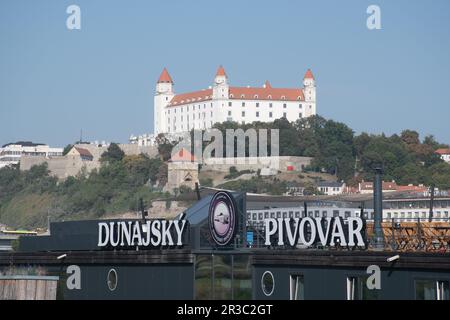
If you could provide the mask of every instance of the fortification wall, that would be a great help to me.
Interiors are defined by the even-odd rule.
[[[88,150],[93,156],[93,161],[83,161],[79,156],[69,156],[51,157],[47,158],[43,156],[22,156],[20,162],[20,170],[29,170],[32,166],[47,163],[50,174],[62,180],[70,176],[76,176],[84,167],[87,173],[88,173],[95,169],[100,169],[100,159],[102,154],[107,151],[107,147],[99,147],[95,145],[80,144],[75,146]],[[158,151],[156,147],[150,146],[141,146],[129,144],[120,144],[119,147],[123,150],[126,155],[137,155],[142,153],[147,155],[152,158],[158,155]]]
[[[306,166],[310,165],[313,158],[309,157],[287,156],[279,156],[277,157],[247,157],[225,158],[213,158],[205,159],[202,166],[202,170],[209,170],[223,172],[229,172],[230,167],[236,167],[237,171],[248,170],[258,171],[256,170],[260,169],[273,168],[281,172],[294,171],[302,172]]]

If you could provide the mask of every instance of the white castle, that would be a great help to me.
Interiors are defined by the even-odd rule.
[[[130,141],[142,145],[153,144],[154,138],[160,133],[175,135],[195,129],[209,129],[216,123],[222,123],[228,121],[232,121],[244,124],[257,121],[262,122],[270,122],[283,117],[292,122],[302,118],[311,116],[316,114],[316,86],[314,76],[309,68],[303,79],[303,87],[293,88],[274,88],[267,80],[262,87],[240,87],[230,86],[225,70],[221,65],[217,70],[213,85],[206,89],[186,93],[176,94],[174,90],[174,83],[166,68],[164,68],[156,84],[156,92],[154,98],[154,135],[131,136]]]

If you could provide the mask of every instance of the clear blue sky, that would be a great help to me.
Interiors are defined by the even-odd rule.
[[[432,134],[440,141],[450,143],[450,0],[421,1],[261,1],[141,1],[71,0],[48,1],[0,0],[0,144],[23,139],[63,146],[78,139],[81,128],[86,139],[126,142],[130,134],[153,132],[152,104],[155,83],[163,67],[167,67],[175,83],[176,93],[203,88],[211,85],[218,65],[223,63],[232,84],[261,86],[266,78],[275,86],[291,87],[300,86],[305,69],[311,67],[316,77],[318,89],[318,113],[322,116],[344,122],[356,131],[392,134],[407,128],[419,131],[421,135]],[[371,3],[381,6],[382,30],[370,31],[366,28],[366,9]],[[66,7],[74,3],[81,7],[81,30],[69,31],[66,27]]]

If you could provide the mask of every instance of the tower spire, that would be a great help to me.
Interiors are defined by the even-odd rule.
[[[216,73],[216,77],[219,76],[223,76],[227,77],[227,76],[224,69],[222,65],[220,65]]]
[[[172,79],[168,72],[166,68],[164,68],[157,82],[158,83],[173,83]]]

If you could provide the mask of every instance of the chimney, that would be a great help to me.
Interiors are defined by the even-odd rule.
[[[375,172],[375,176],[373,193],[374,203],[374,232],[373,237],[371,243],[374,250],[380,251],[384,249],[384,237],[382,227],[382,220],[383,206],[382,201],[383,197],[382,192],[382,166],[378,166],[374,168]]]

